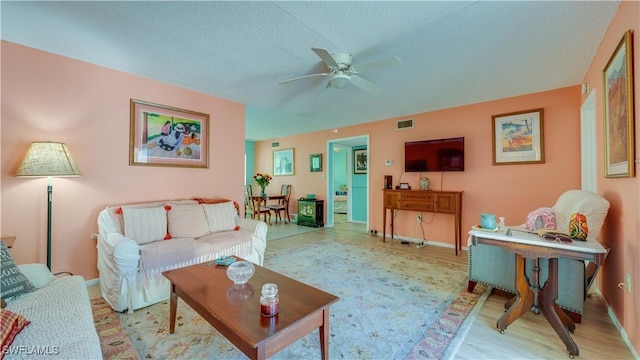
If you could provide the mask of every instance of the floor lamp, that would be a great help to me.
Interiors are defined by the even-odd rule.
[[[51,235],[52,213],[52,177],[69,177],[82,175],[73,160],[66,144],[57,142],[38,141],[32,143],[15,174],[16,177],[48,177],[47,196],[48,213],[47,214],[47,266],[51,271]]]

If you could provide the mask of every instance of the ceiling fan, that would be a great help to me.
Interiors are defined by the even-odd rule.
[[[313,77],[324,76],[330,77],[326,88],[331,87],[338,89],[342,89],[351,84],[369,93],[376,94],[381,91],[375,84],[357,75],[362,71],[392,66],[398,66],[402,64],[401,60],[397,57],[375,60],[358,64],[353,64],[353,55],[345,53],[338,53],[330,54],[327,50],[319,48],[312,48],[313,51],[321,58],[328,68],[328,72],[306,75],[285,80],[279,81],[279,84],[284,84],[290,82]]]

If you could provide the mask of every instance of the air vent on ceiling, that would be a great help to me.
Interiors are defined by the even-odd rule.
[[[276,148],[280,146],[279,142],[274,142],[271,144],[272,148]]]
[[[396,129],[398,130],[402,130],[409,129],[414,127],[414,124],[413,119],[409,119],[405,120],[398,120],[397,122]]]

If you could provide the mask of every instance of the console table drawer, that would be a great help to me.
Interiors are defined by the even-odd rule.
[[[402,198],[402,201],[414,201],[423,202],[427,203],[430,202],[432,203],[434,199],[434,194],[430,192],[424,191],[410,191],[406,192],[402,192],[401,194]]]
[[[405,210],[424,211],[428,211],[430,212],[434,210],[434,205],[433,201],[427,202],[423,200],[403,200],[401,205],[401,209]]]

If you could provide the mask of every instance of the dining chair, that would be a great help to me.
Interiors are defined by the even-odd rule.
[[[281,194],[285,197],[278,200],[277,204],[268,205],[269,209],[274,212],[276,219],[277,223],[279,217],[282,221],[282,212],[286,213],[285,214],[285,223],[289,223],[290,219],[289,210],[289,202],[291,191],[291,184],[283,184],[281,187]]]
[[[268,207],[263,205],[263,198],[259,196],[253,196],[253,193],[251,185],[245,185],[245,205],[248,210],[245,210],[245,214],[250,213],[252,219],[260,220],[260,214],[264,214],[263,218],[265,222],[269,225],[271,225],[271,211]]]

